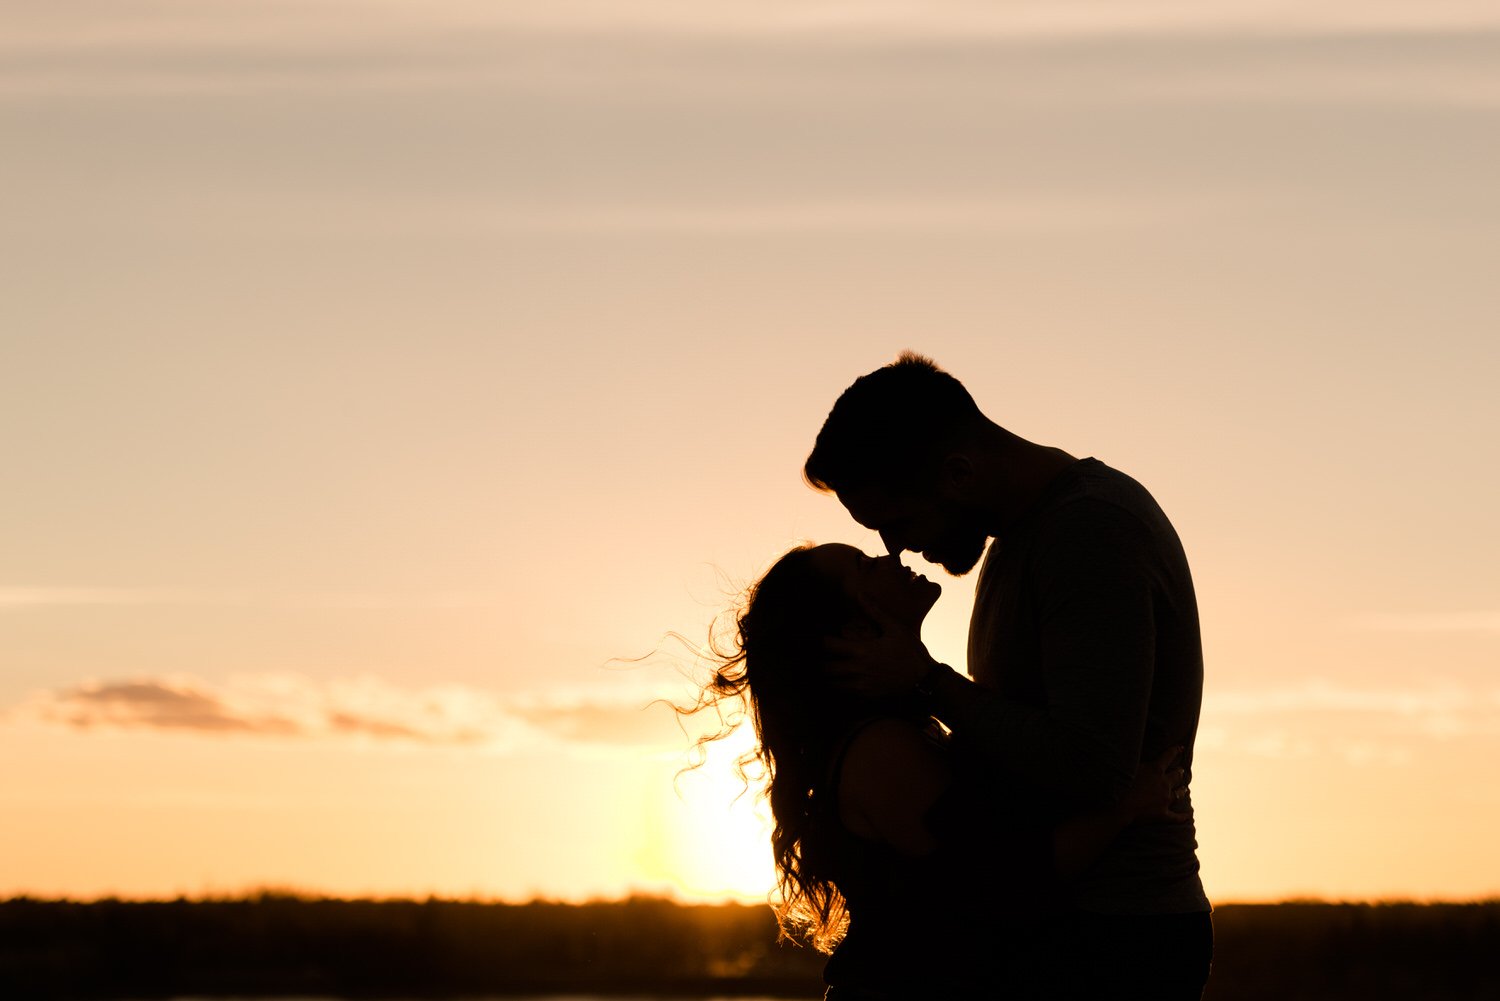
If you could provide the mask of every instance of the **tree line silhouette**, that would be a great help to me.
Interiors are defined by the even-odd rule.
[[[776,923],[764,905],[683,905],[654,897],[575,905],[544,902],[505,904],[455,900],[341,900],[268,893],[241,899],[71,902],[20,898],[0,902],[0,997],[50,1001],[235,997],[438,998],[537,994],[820,997],[823,956],[808,948],[776,941]],[[1208,1001],[1380,999],[1500,999],[1500,901],[1442,904],[1293,902],[1270,905],[1222,905],[1215,911],[1216,954]]]

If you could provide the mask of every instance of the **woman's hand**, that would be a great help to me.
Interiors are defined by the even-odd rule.
[[[1131,821],[1137,823],[1163,822],[1179,823],[1191,820],[1191,814],[1184,809],[1188,788],[1184,767],[1177,763],[1184,749],[1181,745],[1167,749],[1154,760],[1141,762],[1132,785],[1121,803],[1121,808]]]
[[[862,594],[857,598],[863,613],[875,627],[874,635],[831,637],[823,644],[831,658],[827,668],[829,673],[844,690],[868,697],[879,697],[911,691],[937,664],[921,640],[919,630],[901,621]]]
[[[1179,823],[1191,820],[1191,814],[1184,809],[1187,790],[1185,768],[1174,764],[1185,750],[1182,746],[1171,747],[1153,760],[1140,762],[1131,788],[1119,802],[1108,808],[1065,819],[1054,828],[1053,840],[1054,862],[1057,872],[1065,879],[1074,878],[1088,869],[1124,829],[1133,823]]]

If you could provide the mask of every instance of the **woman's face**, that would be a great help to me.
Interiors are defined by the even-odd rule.
[[[893,618],[914,628],[921,623],[941,592],[940,585],[910,571],[894,556],[873,557],[852,546],[841,544],[827,544],[816,547],[812,558],[821,571],[840,581],[845,591],[858,602],[871,604]]]

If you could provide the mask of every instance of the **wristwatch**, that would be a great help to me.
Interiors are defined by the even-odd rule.
[[[933,665],[915,685],[915,691],[924,698],[931,699],[935,697],[936,686],[943,675],[951,670],[947,665],[939,662]]]

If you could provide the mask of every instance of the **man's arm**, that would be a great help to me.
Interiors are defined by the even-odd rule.
[[[1127,512],[1103,502],[1079,501],[1057,512],[1042,531],[1030,561],[1031,573],[1024,585],[1034,602],[1044,706],[1037,707],[1006,699],[948,671],[932,680],[937,713],[972,746],[1007,769],[1084,807],[1117,801],[1129,787],[1141,755],[1155,661],[1155,632],[1149,538],[1144,525]]]
[[[848,747],[838,779],[838,809],[841,823],[857,836],[885,844],[906,857],[928,857],[946,846],[955,850],[972,876],[985,858],[1002,865],[1043,859],[1038,849],[1046,850],[1055,872],[1065,879],[1076,878],[1098,859],[1123,828],[1138,822],[1184,822],[1190,815],[1178,811],[1186,791],[1184,769],[1174,765],[1183,748],[1172,747],[1152,761],[1143,763],[1127,794],[1117,803],[1063,819],[1048,828],[1037,814],[986,809],[965,813],[963,789],[952,803],[947,800],[955,790],[953,775],[943,755],[909,722],[888,718],[866,725]],[[984,829],[971,829],[977,818]],[[1009,850],[995,850],[1009,841]],[[967,848],[982,845],[977,854]]]
[[[867,692],[895,692],[915,685],[930,696],[935,711],[968,745],[1008,771],[1060,795],[1069,804],[1083,809],[1117,801],[1129,787],[1141,755],[1154,663],[1154,622],[1148,540],[1145,528],[1130,515],[1108,504],[1084,501],[1061,510],[1038,541],[1029,587],[1035,602],[1045,706],[1039,707],[1006,699],[935,662],[917,637],[882,622],[887,634],[874,642],[844,644],[849,682]]]

